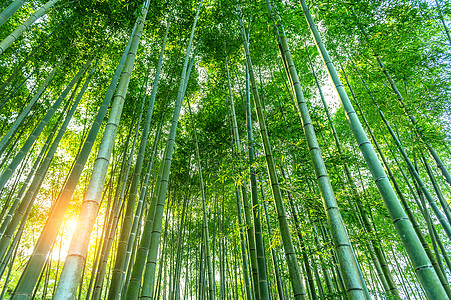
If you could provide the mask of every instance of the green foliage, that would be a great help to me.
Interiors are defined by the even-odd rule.
[[[414,213],[426,233],[426,223],[400,171],[404,170],[410,180],[409,174],[398,153],[354,67],[358,67],[376,100],[412,159],[420,150],[426,153],[426,146],[415,137],[414,129],[376,62],[375,56],[379,56],[396,82],[407,106],[411,109],[426,140],[436,147],[446,166],[450,165],[449,141],[450,117],[450,50],[434,4],[424,1],[334,1],[309,2],[327,47],[338,70],[342,65],[372,129]],[[189,189],[189,200],[181,260],[190,267],[189,288],[197,286],[198,255],[202,238],[201,228],[202,218],[198,172],[195,165],[193,136],[186,100],[191,102],[198,138],[206,188],[207,208],[210,217],[209,228],[216,271],[219,275],[219,251],[225,251],[227,268],[231,275],[236,263],[238,276],[242,276],[239,233],[246,225],[238,224],[235,188],[250,178],[246,151],[235,153],[225,62],[227,58],[239,132],[243,146],[247,151],[244,58],[236,1],[225,0],[204,2],[194,42],[198,51],[188,84],[171,167],[168,225],[164,262],[173,264],[183,200]],[[0,103],[25,79],[23,84],[0,111],[2,137],[62,56],[67,57],[43,95],[0,157],[0,168],[2,172],[40,120],[81,66],[94,55],[100,58],[99,66],[66,132],[28,217],[6,292],[9,296],[29,255],[90,128],[143,4],[141,0],[74,0],[61,0],[0,57],[0,86],[18,68],[17,74],[0,94]],[[355,142],[345,116],[313,43],[298,1],[271,1],[277,6],[302,85],[335,195],[365,277],[380,292],[367,251],[367,240],[379,241],[386,253],[392,270],[396,269],[396,256],[405,257],[400,241]],[[301,123],[292,99],[292,90],[283,66],[265,2],[241,2],[245,26],[249,29],[250,49],[276,164],[286,169],[289,179],[280,183],[283,191],[291,191],[301,219],[301,225],[313,266],[324,277],[320,260],[330,270],[334,269],[328,227]],[[108,176],[114,186],[118,183],[127,134],[134,131],[143,93],[149,97],[152,81],[143,89],[146,73],[153,79],[166,23],[172,19],[149,140],[153,141],[158,121],[163,119],[163,132],[153,174],[157,174],[169,127],[188,38],[198,1],[160,1],[152,0],[129,87]],[[266,233],[266,220],[261,218],[267,250],[281,251],[281,241],[256,118],[252,111],[256,156],[255,169],[265,191],[273,235]],[[1,206],[10,207],[9,195],[16,196],[58,116],[54,116],[35,144],[27,159],[0,196]],[[100,214],[96,226],[82,284],[84,296],[88,288],[97,247],[103,238],[100,234],[114,195],[113,188],[105,188]],[[99,134],[65,218],[67,223],[77,219],[100,140]],[[307,54],[311,57],[332,114],[332,120],[344,151],[343,156],[338,153],[308,62]],[[46,1],[28,1],[0,28],[1,41]],[[376,230],[371,233],[365,231],[351,191],[345,181],[343,165],[349,166],[358,190],[357,195]],[[450,188],[433,166],[440,188],[448,200],[451,193]],[[53,281],[60,269],[55,270],[57,258],[53,257],[48,290],[53,288]],[[63,238],[71,241],[68,226],[62,229],[54,247],[59,247]],[[451,6],[441,0],[443,13],[448,23]],[[406,271],[407,285],[417,282],[410,269]],[[267,262],[271,283],[275,287],[269,251]],[[288,214],[293,240],[297,240],[291,214]],[[282,278],[288,281],[286,266],[281,259]],[[37,289],[37,296],[43,296],[44,280]],[[149,141],[144,164],[151,158]],[[112,251],[107,266],[115,264]],[[315,236],[323,243],[322,248],[317,247]],[[431,190],[433,184],[422,174]],[[443,238],[445,247],[449,248],[449,241]],[[221,250],[223,239],[226,243],[226,250]],[[7,2],[0,4],[0,10],[7,6]],[[404,283],[396,280],[400,289]]]

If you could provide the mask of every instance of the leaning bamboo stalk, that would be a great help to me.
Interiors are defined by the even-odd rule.
[[[13,81],[26,64],[30,59],[30,58],[34,56],[37,52],[44,44],[54,33],[57,28],[63,23],[64,19],[63,19],[37,46],[33,48],[14,70],[0,86],[0,94],[2,94],[6,89]],[[5,105],[7,101],[3,100],[1,104],[0,105],[0,110]]]
[[[25,0],[14,0],[11,4],[0,13],[0,28],[17,10],[24,4]]]
[[[356,139],[363,156],[373,176],[376,185],[384,201],[386,207],[397,231],[407,251],[418,276],[429,297],[436,299],[446,299],[446,294],[438,279],[437,275],[431,266],[431,264],[406,214],[403,209],[373,148],[358,118],[326,49],[318,30],[311,15],[305,0],[301,0],[302,7],[306,20],[314,38],[315,42],[340,99],[353,133]]]
[[[280,269],[278,264],[279,264],[275,248],[271,246],[271,254],[274,272],[279,300],[281,300],[285,299],[284,294]],[[273,233],[270,222],[267,206],[264,192],[264,188],[262,183],[260,183],[260,188],[265,215],[266,222],[268,231],[268,235],[270,239],[270,243],[273,244],[272,238],[273,234]]]
[[[128,243],[121,243],[118,252],[115,264],[122,263],[122,272],[114,274],[117,276],[122,274],[122,279],[119,288],[123,285],[123,275],[129,263],[129,255],[131,247],[134,242],[138,223],[138,217],[141,213],[144,199],[147,191],[147,187],[151,170],[148,169],[141,192],[135,214],[134,219],[132,217],[132,212],[135,205],[136,196],[138,191],[139,181],[149,134],[151,121],[153,112],[160,74],[162,67],[167,38],[169,30],[170,22],[168,21],[165,34],[162,43],[160,54],[150,98],[147,114],[144,125],[137,159],[130,189],[128,202],[125,214],[125,218],[122,226],[120,239],[123,241],[128,240]],[[135,279],[134,274],[132,274],[132,279]],[[153,157],[149,160],[153,163]],[[151,164],[149,168],[153,168]],[[135,291],[133,284],[133,290]]]
[[[106,235],[103,243],[98,265],[94,273],[94,268],[92,273],[96,274],[93,286],[92,296],[88,293],[86,298],[96,300],[100,299],[107,266],[108,258],[112,245],[119,219],[119,215],[122,209],[122,202],[126,187],[132,159],[136,142],[138,136],[139,126],[136,126],[133,142],[130,151],[129,148],[129,144],[135,122],[134,118],[133,120],[124,146],[124,155],[118,179],[116,185],[116,189],[112,207],[109,219],[110,223],[106,231]],[[136,124],[140,124],[142,109],[140,115]],[[126,160],[126,156],[129,151],[128,158]]]
[[[380,57],[374,50],[375,49],[370,49],[373,53],[379,66],[381,71],[386,79],[389,83],[390,87],[395,95],[397,100],[405,114],[410,121],[412,125],[414,130],[419,137],[426,145],[429,152],[433,158],[436,163],[437,167],[442,174],[446,182],[451,186],[451,175],[433,146],[425,137],[422,129],[418,123],[411,110],[409,106],[405,103],[403,95],[400,92],[397,86],[396,82],[393,78]],[[369,40],[369,36],[367,32],[363,29],[355,13],[351,7],[351,10],[357,22],[357,25],[366,40]]]
[[[0,215],[0,219],[2,219],[2,223],[0,227],[0,238],[2,237],[14,214],[18,205],[21,203],[22,198],[29,187],[29,184],[32,179],[34,180],[35,172],[40,166],[41,161],[44,156],[49,148],[51,143],[64,115],[65,114],[61,114],[60,117],[55,124],[51,132],[48,136],[43,146],[27,176],[21,188],[18,193],[15,197],[15,199],[9,208],[8,213],[4,217],[4,211],[5,213],[8,206],[8,204],[5,204],[4,209]],[[0,240],[0,249],[2,246]]]
[[[38,101],[43,93],[47,88],[51,82],[56,72],[65,60],[67,56],[65,56],[59,60],[57,64],[43,82],[38,90],[33,97],[19,115],[16,119],[13,124],[9,129],[7,133],[3,136],[0,142],[0,149],[2,149],[6,144],[8,140],[12,135],[17,128],[21,125],[24,119],[28,114],[37,101]]]
[[[269,299],[270,297],[268,285],[267,270],[266,266],[264,245],[260,217],[261,210],[258,198],[257,182],[254,165],[255,161],[255,155],[254,142],[252,128],[250,97],[246,97],[246,122],[248,141],[249,172],[250,173],[251,191],[252,206],[254,230],[253,234],[255,239],[256,255],[258,270],[258,281],[259,295],[260,299]]]
[[[9,35],[2,41],[0,43],[0,55],[4,53],[6,49],[12,45],[25,31],[29,29],[32,24],[38,19],[42,17],[58,0],[51,0],[46,3],[38,10],[34,13],[25,21],[20,25]]]
[[[248,190],[246,181],[243,182],[239,181],[236,185],[242,188],[236,192],[241,195],[243,204],[244,218],[246,225],[246,229],[251,269],[252,277],[254,286],[257,287],[254,291],[256,298],[260,298],[259,269],[257,258],[256,240],[254,227],[251,215],[251,207],[248,196]],[[239,134],[233,97],[230,80],[230,76],[228,68],[227,56],[225,57],[226,65],[226,70],[229,94],[229,98],[231,114],[231,134],[234,139],[234,146],[233,150],[235,150],[239,156],[242,152],[242,148]],[[246,71],[246,83],[248,89],[248,71]]]
[[[439,15],[440,19],[446,35],[448,41],[451,47],[451,36],[450,31],[445,21],[445,20],[441,6],[439,2],[439,0],[435,0],[435,1]]]
[[[281,29],[279,34],[280,38],[280,43],[279,47],[282,58],[287,69],[287,74],[291,80],[292,85],[297,103],[297,109],[301,119],[310,154],[316,177],[323,201],[323,205],[325,210],[332,234],[334,244],[340,264],[340,267],[344,275],[346,288],[346,292],[351,299],[365,299],[365,283],[360,276],[358,263],[354,258],[354,254],[350,240],[335,197],[321,151],[317,139],[313,125],[297,72],[288,44],[283,28],[279,23]],[[312,280],[309,278],[312,286],[311,292],[314,299],[315,292]],[[269,1],[267,0],[268,11],[272,12]],[[307,271],[310,268],[306,267]]]
[[[199,146],[194,122],[191,109],[191,106],[188,100],[188,106],[191,122],[192,127],[195,146],[196,160],[199,172],[199,185],[201,190],[202,210],[202,214],[203,218],[202,222],[205,244],[207,270],[209,283],[209,300],[215,299],[214,286],[214,281],[213,277],[212,264],[210,250],[210,239],[209,235],[207,214],[206,207],[206,202],[204,182],[203,180]]]
[[[93,68],[72,106],[68,112],[64,121],[57,135],[53,141],[45,157],[37,170],[32,182],[30,186],[21,201],[10,222],[6,228],[4,234],[0,240],[0,258],[3,254],[4,248],[9,242],[20,220],[26,213],[27,209],[32,206],[46,174],[49,168],[55,153],[71,119],[75,112],[90,82],[92,76],[97,66],[97,63]]]
[[[74,86],[78,82],[89,66],[94,58],[93,57],[87,61],[73,78],[57,99],[52,106],[48,109],[46,113],[38,125],[30,135],[19,151],[13,159],[5,171],[1,174],[0,179],[0,189],[4,188],[7,182],[12,175],[23,158],[28,152],[31,148],[34,143],[43,131],[46,126],[54,114],[60,106]]]
[[[150,3],[150,0],[145,0],[140,14],[136,21],[137,27],[133,37],[125,65],[119,81],[116,93],[99,149],[97,157],[95,161],[89,184],[85,194],[76,228],[73,236],[71,242],[54,297],[58,299],[72,299],[75,295],[78,286],[89,246],[89,242],[92,229],[95,223],[100,205],[100,198],[103,188],[115,139],[121,116],[136,55]]]
[[[348,85],[352,96],[365,124],[378,152],[387,171],[389,177],[393,184],[395,190],[417,235],[438,277],[448,296],[451,297],[451,291],[448,282],[443,273],[440,269],[434,256],[423,234],[422,230],[409,206],[407,201],[401,190],[393,173],[383,153],[380,148],[378,143],[367,121],[364,113],[358,101],[353,92],[351,85]],[[354,66],[365,89],[376,107],[379,107],[373,94],[370,90],[367,84],[356,65],[353,63]],[[419,208],[421,208],[421,203],[419,203],[415,194],[402,168],[399,168],[411,192]],[[393,150],[390,148],[395,161],[399,166],[399,163]],[[342,69],[345,80],[347,80],[346,72]],[[387,140],[383,134],[382,136],[387,144]],[[423,210],[421,210],[422,214]]]
[[[32,72],[17,85],[2,101],[0,104],[0,111],[3,107],[15,94],[35,73],[38,73],[38,67],[35,67]]]
[[[259,125],[260,133],[263,143],[266,161],[267,169],[271,184],[272,190],[278,216],[279,225],[283,243],[291,281],[294,297],[296,299],[305,299],[305,293],[304,286],[301,280],[300,270],[291,236],[284,205],[275,167],[275,164],[268,135],[264,113],[258,92],[252,63],[250,55],[248,42],[242,19],[240,8],[238,4],[241,31],[243,44],[245,52],[247,68],[248,68],[253,97]]]
[[[168,139],[164,156],[164,161],[161,167],[161,178],[158,183],[158,187],[156,195],[155,209],[149,208],[149,214],[153,215],[152,229],[151,232],[143,232],[143,236],[150,234],[151,236],[150,245],[144,275],[141,297],[151,297],[153,293],[155,276],[156,264],[158,253],[158,247],[161,233],[162,219],[165,202],[169,181],[169,176],[176,135],[177,127],[186,86],[185,81],[187,80],[186,75],[194,34],[197,22],[203,2],[203,0],[201,0],[196,13],[190,36],[183,67],[176,101]]]
[[[315,82],[320,95],[321,100],[328,122],[330,128],[331,128],[335,144],[341,159],[347,182],[350,186],[352,192],[352,196],[355,200],[358,211],[360,214],[363,225],[369,234],[374,235],[373,229],[370,223],[366,212],[358,195],[357,188],[346,160],[335,126],[332,121],[331,115],[326,103],[319,81],[312,62],[307,50],[307,52],[310,68],[315,78]],[[389,269],[379,242],[375,239],[372,239],[368,245],[372,250],[370,254],[375,266],[380,279],[384,288],[387,293],[391,293],[395,297],[399,297],[399,292],[393,279]],[[379,150],[378,145],[365,119],[365,123],[375,144],[377,149]],[[351,89],[349,84],[345,73],[345,79]],[[381,156],[383,157],[382,153],[380,152]],[[354,95],[351,90],[352,95]]]
[[[53,210],[47,222],[25,269],[17,285],[12,299],[22,299],[19,297],[26,297],[30,295],[36,282],[38,274],[34,271],[38,268],[42,268],[45,262],[42,258],[46,256],[42,253],[48,253],[53,242],[62,223],[62,219],[66,211],[73,194],[90,153],[107,110],[124,65],[129,46],[128,44],[115,72],[100,108],[83,145],[75,162],[71,173],[68,175],[66,183],[57,199]]]

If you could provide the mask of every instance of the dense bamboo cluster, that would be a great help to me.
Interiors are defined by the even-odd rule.
[[[451,4],[447,1],[304,1],[164,1],[10,0],[0,3],[0,283],[0,299],[243,299],[247,300],[294,299],[451,299],[451,170],[450,34]]]

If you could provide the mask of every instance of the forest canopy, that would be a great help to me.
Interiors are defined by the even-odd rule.
[[[451,299],[451,100],[451,2],[447,0],[331,0],[199,1],[177,0],[4,0],[0,5],[0,299],[243,299],[247,300],[274,299]]]

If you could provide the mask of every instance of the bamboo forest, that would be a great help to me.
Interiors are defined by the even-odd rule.
[[[112,299],[287,300],[451,299],[451,24],[451,0],[0,0],[0,299]]]

